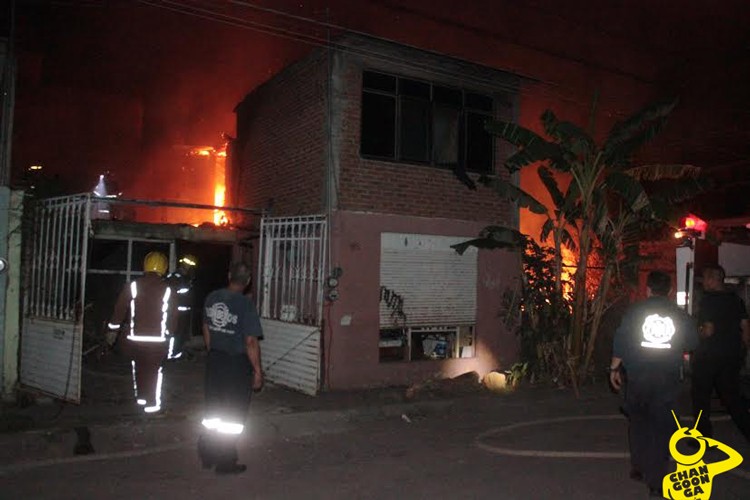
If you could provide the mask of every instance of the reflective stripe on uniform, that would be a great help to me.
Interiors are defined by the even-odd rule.
[[[163,337],[152,335],[128,335],[126,338],[129,340],[137,342],[150,342],[159,343],[166,342],[167,339]]]
[[[161,394],[163,378],[162,368],[159,367],[157,378],[155,393],[155,404],[152,406],[148,406],[144,407],[144,412],[149,413],[153,413],[158,412],[161,408]]]
[[[176,359],[180,357],[181,353],[174,355],[174,351],[175,337],[171,336],[169,340],[169,345],[168,350],[167,359]]]
[[[131,359],[132,373],[133,385],[134,395],[137,399],[138,395],[137,384],[136,374],[136,370],[135,361]]]
[[[130,285],[131,297],[130,306],[131,310],[130,325],[131,335],[135,334],[134,333],[135,327],[135,300],[137,296],[137,284],[134,280]]]
[[[162,337],[169,334],[167,326],[168,313],[169,307],[169,301],[171,294],[171,288],[167,287],[164,294],[162,301],[162,310],[161,333]]]
[[[202,419],[202,424],[206,429],[215,431],[222,434],[229,434],[234,435],[241,434],[244,430],[244,425],[240,423],[230,422],[225,422],[220,418],[215,417],[211,418]]]

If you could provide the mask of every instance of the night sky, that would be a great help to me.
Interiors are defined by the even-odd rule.
[[[19,63],[14,140],[14,182],[20,183],[29,164],[44,164],[46,176],[59,175],[58,181],[69,193],[90,190],[99,172],[111,170],[123,190],[133,196],[173,199],[180,196],[168,187],[178,162],[175,145],[218,145],[221,132],[234,133],[234,107],[249,91],[316,47],[308,42],[326,39],[325,26],[224,1],[29,0],[18,2],[17,41]],[[750,7],[745,0],[651,2],[646,0],[597,2],[578,0],[564,2],[485,0],[463,2],[432,0],[296,1],[249,2],[267,7],[533,77],[541,82],[523,94],[521,123],[534,128],[546,106],[568,119],[583,120],[595,89],[599,91],[604,126],[656,97],[678,95],[682,102],[664,134],[646,152],[646,160],[688,163],[711,169],[734,191],[720,193],[721,199],[742,199],[733,206],[720,207],[727,214],[747,210],[744,194],[750,151],[750,136],[745,123],[750,113]],[[258,30],[282,32],[283,38]]]

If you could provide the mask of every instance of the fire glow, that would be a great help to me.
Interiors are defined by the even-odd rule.
[[[209,159],[213,160],[213,178],[214,182],[213,199],[213,205],[216,207],[224,207],[226,202],[225,198],[226,190],[226,146],[218,149],[211,147],[201,147],[195,148],[190,151],[191,156]],[[225,210],[213,209],[213,223],[218,226],[224,226],[228,224],[229,220]]]
[[[226,180],[226,173],[225,169],[226,165],[226,150],[218,150],[215,155],[214,198],[214,206],[221,207],[225,206]],[[214,210],[213,219],[214,224],[218,226],[223,226],[228,224],[228,219],[225,211],[221,210]]]

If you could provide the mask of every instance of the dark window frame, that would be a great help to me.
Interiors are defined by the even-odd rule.
[[[433,82],[390,74],[379,71],[364,70],[362,76],[360,135],[360,157],[366,159],[411,165],[426,166],[439,169],[452,169],[459,166],[470,173],[495,175],[496,141],[491,135],[489,163],[482,168],[474,168],[467,164],[469,155],[469,115],[481,115],[493,120],[496,110],[495,100],[493,96],[470,90],[448,86]],[[402,98],[413,100],[418,98],[401,92],[403,85],[401,81],[429,86],[428,115],[426,130],[427,138],[427,161],[404,159],[402,149]],[[363,103],[367,93],[386,96],[394,98],[393,155],[381,155],[370,152],[363,152],[366,122]],[[438,106],[457,109],[458,113],[457,159],[457,163],[438,163],[434,138],[435,129],[435,108]],[[435,99],[435,88],[460,93],[460,105],[443,102]],[[381,79],[393,78],[392,91],[368,87],[365,81],[368,75]],[[471,106],[470,100],[475,102],[486,100],[490,109]]]

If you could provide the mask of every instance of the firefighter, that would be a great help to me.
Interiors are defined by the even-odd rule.
[[[672,411],[675,407],[680,385],[680,368],[683,352],[693,349],[697,343],[697,330],[691,318],[668,299],[671,286],[671,276],[654,270],[647,277],[647,299],[631,305],[625,313],[614,337],[613,356],[610,365],[610,382],[615,390],[619,391],[623,384],[623,371],[626,378],[625,399],[624,409],[629,419],[629,440],[631,456],[631,479],[644,481],[649,488],[651,496],[662,497],[662,482],[669,469],[669,441],[673,430]]]
[[[724,289],[725,270],[719,266],[711,266],[704,269],[703,274],[704,293],[700,303],[698,318],[700,330],[700,344],[694,355],[692,371],[692,395],[694,416],[697,417],[702,412],[703,418],[698,421],[697,429],[703,436],[712,437],[712,426],[709,418],[712,392],[715,388],[733,421],[745,438],[750,442],[750,416],[742,401],[740,389],[740,371],[745,358],[746,349],[750,346],[750,323],[745,305],[742,299],[732,292]]]
[[[124,340],[124,352],[131,360],[133,382],[136,401],[146,413],[157,413],[161,408],[161,392],[163,380],[162,363],[167,353],[170,334],[174,321],[172,291],[163,278],[168,266],[167,256],[158,252],[150,252],[144,259],[144,275],[125,286],[118,298],[109,324],[108,343],[113,344],[124,320],[129,314],[129,320],[125,326],[127,334]]]
[[[195,269],[198,261],[195,256],[188,254],[179,259],[177,269],[167,276],[167,282],[176,295],[176,329],[169,343],[167,359],[172,360],[180,359],[184,354],[184,347],[192,335],[193,327],[193,305]]]
[[[259,339],[263,338],[260,321],[254,305],[242,292],[250,281],[250,269],[245,263],[233,263],[230,269],[228,287],[209,293],[204,306],[203,334],[208,352],[206,369],[205,390],[206,407],[202,424],[205,429],[198,442],[198,453],[204,468],[215,467],[216,474],[236,474],[246,470],[246,465],[237,463],[238,458],[236,444],[238,437],[242,434],[252,391],[259,391],[263,384]]]

